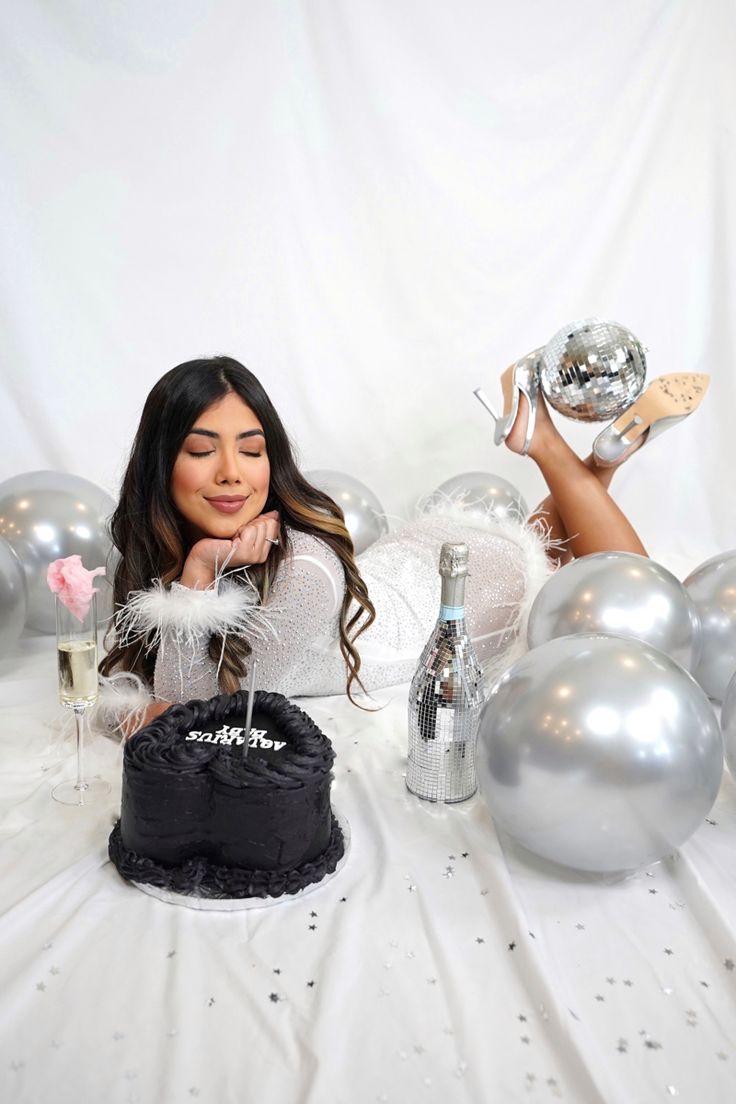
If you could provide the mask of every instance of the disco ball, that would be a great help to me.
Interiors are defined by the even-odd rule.
[[[637,398],[644,386],[646,375],[645,350],[636,337],[625,327],[615,322],[591,318],[575,321],[558,331],[542,350],[540,362],[540,382],[545,397],[553,408],[567,417],[586,422],[599,422],[618,417]]]

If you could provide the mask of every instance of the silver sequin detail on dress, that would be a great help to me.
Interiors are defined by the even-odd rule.
[[[437,564],[441,544],[448,539],[468,543],[472,558],[466,589],[466,622],[479,660],[486,669],[503,665],[504,656],[516,639],[523,608],[528,606],[543,580],[545,559],[542,539],[519,524],[502,533],[468,525],[453,517],[427,517],[381,538],[358,557],[358,564],[376,609],[376,622],[356,641],[362,659],[361,678],[368,691],[410,681],[436,618],[440,594]],[[284,561],[271,589],[267,606],[274,632],[249,640],[258,656],[257,688],[279,692],[288,697],[340,694],[346,689],[346,669],[339,647],[339,618],[345,583],[339,560],[325,543],[313,536],[291,530],[292,556]],[[164,640],[157,657],[154,686],[157,699],[182,702],[195,697],[208,698],[218,693],[216,664],[207,654],[208,641],[204,636],[186,654],[169,638]]]

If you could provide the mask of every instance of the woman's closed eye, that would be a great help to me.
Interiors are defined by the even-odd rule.
[[[201,451],[187,450],[188,454],[193,457],[204,457],[213,455],[216,450],[211,450]],[[263,455],[262,451],[253,451],[239,450],[241,455],[254,458],[258,458]]]

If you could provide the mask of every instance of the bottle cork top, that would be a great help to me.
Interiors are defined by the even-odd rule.
[[[467,574],[468,566],[469,550],[467,544],[447,542],[442,545],[440,554],[439,571],[440,575],[445,578],[452,578]]]

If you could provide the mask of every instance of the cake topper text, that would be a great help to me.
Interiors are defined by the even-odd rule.
[[[224,725],[215,732],[193,730],[189,732],[185,739],[189,741],[207,742],[231,746],[232,744],[241,745],[245,743],[244,731],[243,727],[232,727]],[[280,741],[269,738],[266,730],[251,728],[248,742],[248,746],[279,751],[286,746],[287,741]]]

